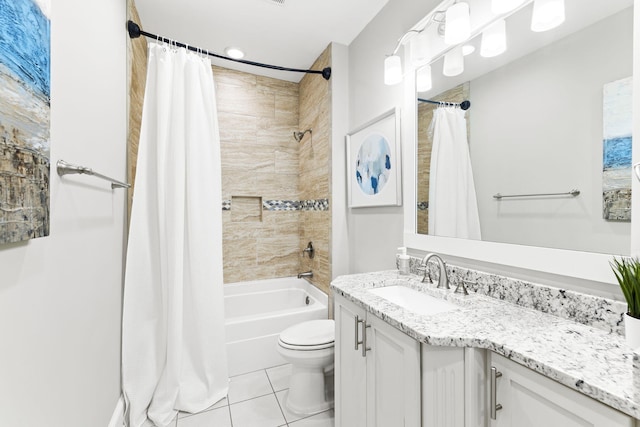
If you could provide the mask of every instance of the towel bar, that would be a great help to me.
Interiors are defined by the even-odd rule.
[[[96,172],[89,168],[68,163],[63,160],[58,160],[57,165],[57,172],[60,177],[67,174],[83,174],[92,175],[97,177],[111,182],[111,188],[130,188],[132,184],[125,183],[114,179]]]

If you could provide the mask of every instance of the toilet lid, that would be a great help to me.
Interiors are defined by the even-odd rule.
[[[335,322],[331,319],[317,320],[306,321],[288,328],[280,334],[279,340],[283,343],[293,346],[321,346],[326,347],[326,344],[333,344],[335,337]]]

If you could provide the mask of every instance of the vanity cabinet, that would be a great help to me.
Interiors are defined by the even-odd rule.
[[[335,295],[334,306],[334,316],[336,324],[335,349],[335,427],[374,427],[392,426],[421,427],[420,376],[420,344],[416,341],[375,316],[367,313],[362,309],[339,295]]]
[[[488,376],[489,389],[488,410],[489,427],[538,427],[542,426],[553,427],[634,427],[634,419],[620,412],[525,367],[491,352]]]
[[[486,379],[485,375],[486,359],[486,351],[480,349],[456,347],[441,347],[422,344],[421,373],[422,401],[422,427],[486,427]]]

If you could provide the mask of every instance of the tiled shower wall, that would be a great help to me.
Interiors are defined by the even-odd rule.
[[[128,182],[134,183],[135,179],[136,164],[140,131],[144,93],[146,79],[147,57],[147,44],[145,36],[135,39],[127,38],[128,42],[127,57],[129,94],[128,101],[128,110],[129,114],[128,123],[127,146],[127,162]],[[127,5],[127,18],[139,23],[140,19],[138,15],[137,9],[133,0],[128,0]],[[128,191],[128,218],[130,218],[133,192],[133,185]]]
[[[223,211],[224,283],[297,275],[302,248],[299,248],[299,211],[267,210],[262,208],[263,202],[269,200],[299,200],[298,183],[298,144],[293,137],[293,132],[298,126],[298,84],[213,66],[221,144],[222,174],[222,196],[224,200],[231,200],[231,209]]]
[[[330,239],[331,233],[331,155],[331,103],[330,82],[317,75],[307,74],[300,82],[299,124],[300,130],[313,129],[312,135],[307,134],[300,144],[299,165],[300,163],[299,186],[301,200],[328,200],[325,210],[301,210],[300,233],[300,246],[304,247],[312,240],[315,250],[315,259],[303,258],[301,268],[305,271],[312,270],[314,274],[311,282],[328,294],[331,277]],[[319,70],[331,65],[331,45],[318,58],[311,68]]]

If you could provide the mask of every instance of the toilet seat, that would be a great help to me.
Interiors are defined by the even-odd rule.
[[[335,322],[331,319],[325,319],[323,320],[316,320],[306,321],[288,328],[280,334],[278,343],[281,347],[293,350],[302,351],[307,351],[320,350],[334,347],[335,333]]]

